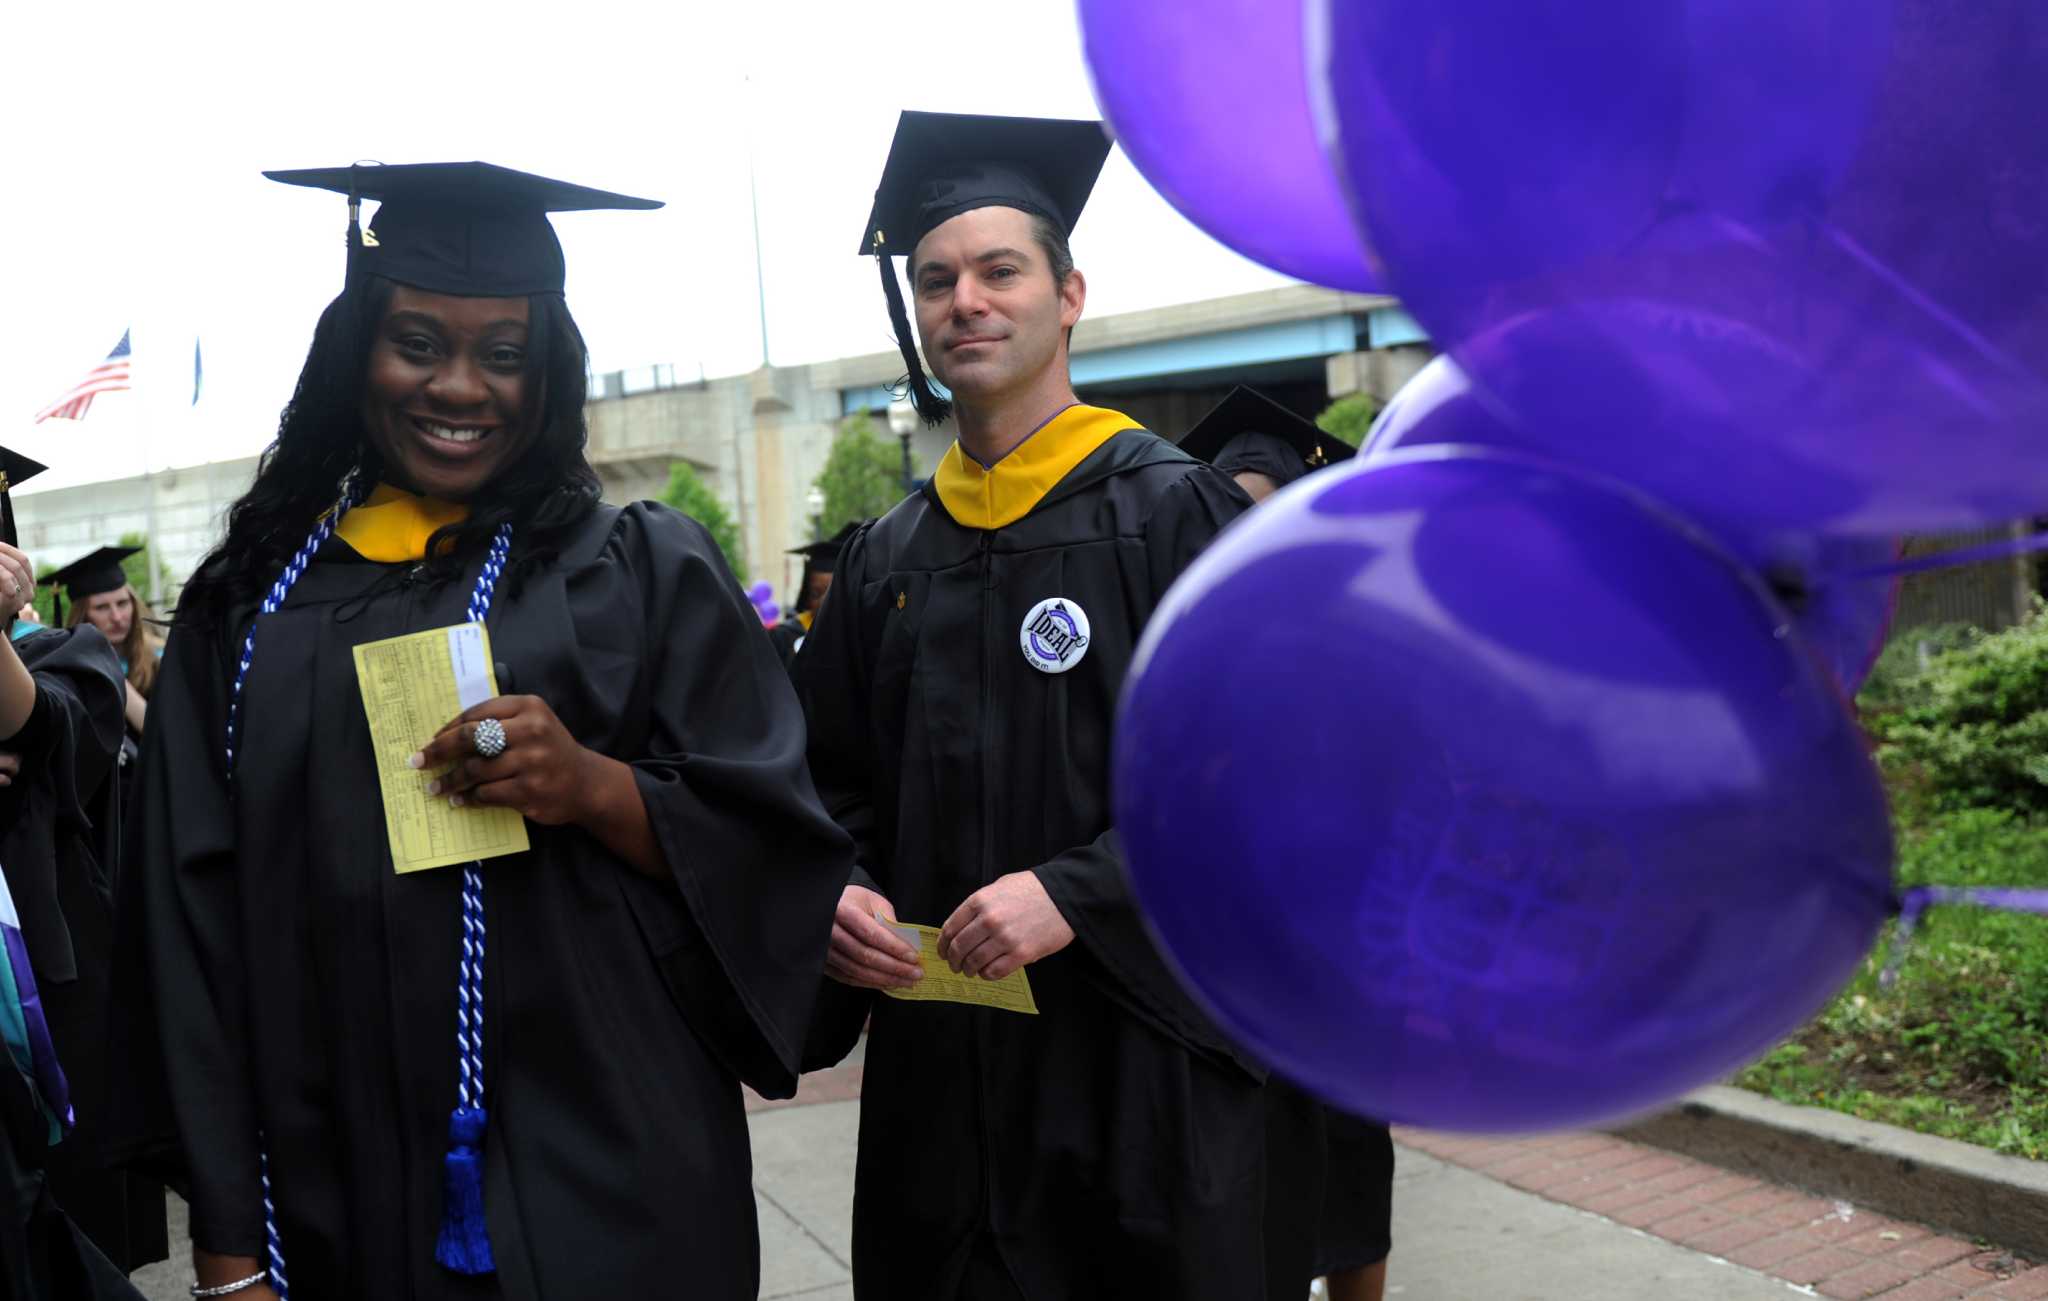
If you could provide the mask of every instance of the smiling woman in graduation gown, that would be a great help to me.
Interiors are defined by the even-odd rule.
[[[368,167],[284,178],[388,196],[344,295],[329,311],[266,471],[289,464],[365,469],[382,482],[315,547],[274,614],[255,610],[298,538],[237,571],[236,528],[274,500],[261,477],[201,577],[214,582],[203,605],[188,590],[174,625],[146,743],[146,905],[170,1091],[191,1164],[193,1239],[207,1262],[264,1255],[264,1159],[294,1297],[337,1298],[755,1296],[759,1260],[741,1082],[787,1097],[850,850],[810,791],[797,702],[749,603],[702,526],[655,504],[602,507],[582,452],[582,349],[559,299],[560,255],[541,208],[620,206],[574,188],[465,164],[453,177]],[[460,1273],[436,1261],[458,1068],[457,972],[465,947],[462,867],[395,874],[352,647],[460,622],[481,596],[503,697],[482,708],[505,720],[510,765],[553,717],[578,747],[627,768],[652,842],[652,875],[603,838],[616,828],[528,819],[529,852],[484,861],[482,1198],[495,1274]],[[478,463],[449,430],[501,437],[487,400],[457,401],[470,366],[545,387],[546,423],[531,453],[556,462],[505,464],[463,501],[436,485]],[[359,432],[378,417],[389,346],[432,378],[392,416],[395,444]],[[481,297],[531,310],[531,330],[468,343],[459,325]],[[347,357],[354,338],[371,360],[349,362],[325,428],[307,410],[322,397],[322,357]],[[494,587],[478,582],[496,515],[513,526],[508,560]],[[521,253],[532,256],[483,284],[477,270]],[[223,743],[231,706],[239,719],[231,774]],[[292,532],[313,529],[321,512],[308,501]]]

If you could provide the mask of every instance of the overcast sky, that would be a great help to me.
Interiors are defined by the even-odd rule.
[[[345,203],[337,196],[264,182],[262,168],[477,159],[668,201],[659,213],[564,214],[555,219],[569,259],[568,295],[600,371],[663,361],[713,375],[744,372],[761,363],[747,157],[756,161],[771,357],[784,364],[885,349],[891,344],[872,262],[855,253],[899,109],[1084,117],[1096,115],[1072,5],[1065,0],[960,5],[956,0],[766,0],[726,5],[595,2],[548,6],[274,2],[261,5],[15,6],[0,59],[0,112],[9,126],[9,191],[2,218],[10,285],[0,382],[0,437],[54,468],[49,484],[119,477],[140,469],[252,454],[269,441],[320,309],[341,284]],[[1109,314],[1287,283],[1215,243],[1173,212],[1116,152],[1076,233],[1076,262],[1090,274],[1089,314]],[[31,425],[31,416],[99,360],[132,325],[139,392],[102,398],[84,423]],[[199,407],[188,410],[193,336],[203,340],[207,381]]]

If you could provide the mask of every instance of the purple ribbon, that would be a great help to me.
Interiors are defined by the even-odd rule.
[[[1884,578],[2007,558],[2048,549],[2048,533],[2036,533],[1971,547],[1953,549],[1864,568],[1837,572],[1823,581],[1851,581]]]

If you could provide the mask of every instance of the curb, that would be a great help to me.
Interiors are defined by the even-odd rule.
[[[2037,1259],[2048,1260],[2048,1165],[1823,1109],[1797,1106],[1731,1087],[1719,1086],[1692,1093],[1675,1109],[1610,1130],[1614,1136],[1687,1155],[1729,1170],[1791,1185],[1965,1237],[1993,1242]]]

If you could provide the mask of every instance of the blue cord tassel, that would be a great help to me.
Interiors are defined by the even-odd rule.
[[[445,1202],[443,1219],[435,1250],[436,1261],[453,1272],[466,1275],[484,1275],[496,1271],[485,1218],[482,1185],[482,1150],[487,1118],[484,1108],[458,1106],[450,1117],[450,1147],[444,1159]]]

